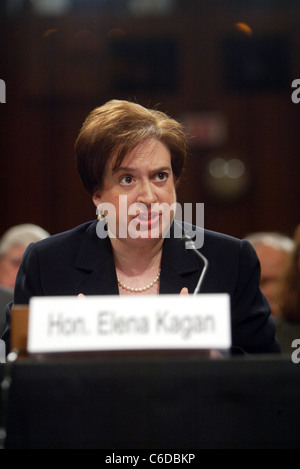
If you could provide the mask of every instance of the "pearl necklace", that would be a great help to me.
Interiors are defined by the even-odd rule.
[[[152,282],[151,282],[147,285],[143,287],[138,288],[134,288],[129,286],[124,283],[118,278],[117,278],[119,286],[127,291],[138,293],[149,290],[150,289],[159,281],[161,271],[160,269],[158,273],[156,276],[153,280]]]

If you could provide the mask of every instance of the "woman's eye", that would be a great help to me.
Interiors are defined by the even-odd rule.
[[[161,172],[157,173],[156,177],[159,181],[163,181],[167,179],[168,175],[166,172]]]
[[[130,175],[126,175],[122,177],[120,181],[121,181],[122,184],[127,185],[131,184],[133,180],[133,179]]]

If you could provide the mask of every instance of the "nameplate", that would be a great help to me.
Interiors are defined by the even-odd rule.
[[[167,350],[190,349],[229,349],[231,344],[230,300],[228,294],[201,294],[203,295],[107,296],[88,296],[83,298],[71,297],[35,297],[31,299],[29,307],[28,352],[33,353],[133,350]]]

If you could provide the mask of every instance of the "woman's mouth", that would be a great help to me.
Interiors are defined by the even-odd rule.
[[[155,227],[156,227],[160,220],[161,216],[160,212],[153,211],[147,212],[149,211],[145,212],[140,212],[135,218],[135,220],[137,220],[139,225],[141,229],[151,229]]]

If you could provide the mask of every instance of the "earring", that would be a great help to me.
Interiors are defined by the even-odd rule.
[[[100,212],[97,208],[96,212],[97,218],[98,221],[102,221],[105,217],[104,213],[100,210]]]

